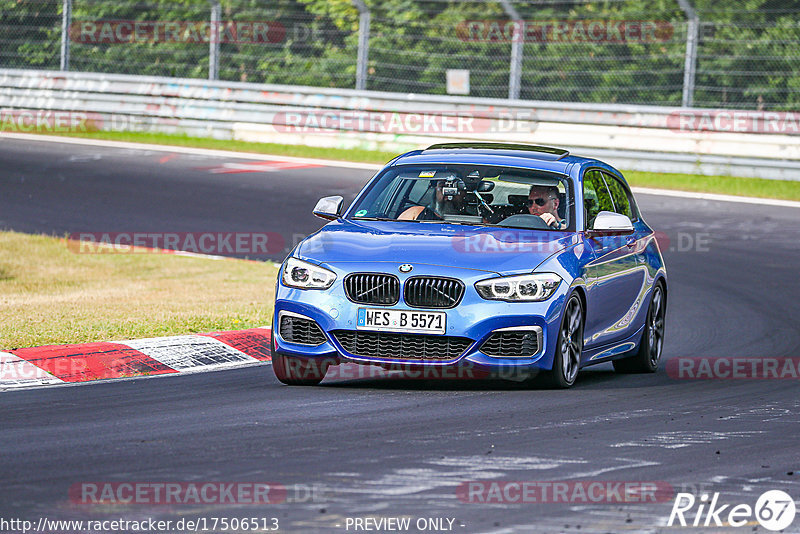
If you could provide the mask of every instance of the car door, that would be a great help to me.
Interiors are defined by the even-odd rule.
[[[597,236],[584,240],[594,253],[594,259],[586,266],[587,304],[585,330],[586,349],[624,340],[635,332],[632,320],[641,297],[646,272],[637,256],[641,255],[636,246],[636,235],[628,236]],[[583,194],[585,210],[585,228],[590,229],[599,211],[609,211],[630,215],[632,208],[630,202],[619,201],[619,207],[614,201],[614,192],[618,192],[617,183],[609,187],[608,182],[612,177],[605,175],[602,171],[595,169],[586,172],[583,182]]]

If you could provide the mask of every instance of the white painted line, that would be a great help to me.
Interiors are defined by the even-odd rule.
[[[103,140],[84,138],[52,136],[33,134],[6,133],[0,132],[0,139],[4,138],[34,141],[50,142],[68,144],[139,150],[145,150],[227,158],[246,159],[264,161],[279,161],[323,166],[355,169],[378,170],[383,165],[312,158],[305,158],[257,153],[240,152],[199,148]]]
[[[282,161],[352,169],[379,170],[383,165],[310,158],[301,158],[285,156],[185,147],[114,141],[29,134],[7,133],[0,132],[0,139],[5,138],[93,146],[139,150],[147,150],[207,156],[269,161]],[[652,195],[729,202],[734,202],[796,208],[800,208],[800,202],[785,200],[693,192],[648,188],[633,187],[632,190],[636,193]]]
[[[652,195],[716,201],[756,204],[781,207],[800,208],[800,202],[787,200],[738,196],[707,193],[692,192],[671,190],[631,187],[633,193]]]
[[[213,255],[203,254],[199,253],[176,250],[172,254],[176,256],[199,258],[211,260],[222,260],[239,259],[241,258],[228,257]]]
[[[20,388],[41,386],[55,384],[62,384],[63,381],[51,375],[42,369],[27,361],[13,354],[0,352],[0,389]]]
[[[645,467],[652,467],[662,465],[658,462],[645,460],[641,460],[620,458],[615,458],[614,460],[622,464],[612,467],[604,467],[588,471],[575,473],[565,476],[559,477],[563,479],[590,479],[607,473],[624,469],[640,468]]]
[[[214,338],[204,336],[186,335],[125,341],[121,343],[139,351],[173,369],[183,372],[205,371],[211,369],[260,361]]]

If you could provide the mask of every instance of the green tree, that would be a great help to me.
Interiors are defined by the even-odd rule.
[[[31,68],[58,69],[60,65],[61,0],[0,0],[0,68]]]

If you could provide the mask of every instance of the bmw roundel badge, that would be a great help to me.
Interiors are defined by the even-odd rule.
[[[402,273],[407,273],[412,271],[414,267],[410,264],[404,264],[399,267],[399,271]]]

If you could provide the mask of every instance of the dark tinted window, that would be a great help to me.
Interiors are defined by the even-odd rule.
[[[601,171],[591,170],[584,175],[583,191],[585,223],[586,228],[591,228],[597,215],[601,211],[614,211],[614,206],[602,175]]]
[[[611,175],[604,173],[605,179],[613,200],[616,212],[628,216],[633,222],[637,217],[635,207],[629,193],[621,182],[616,178]]]

